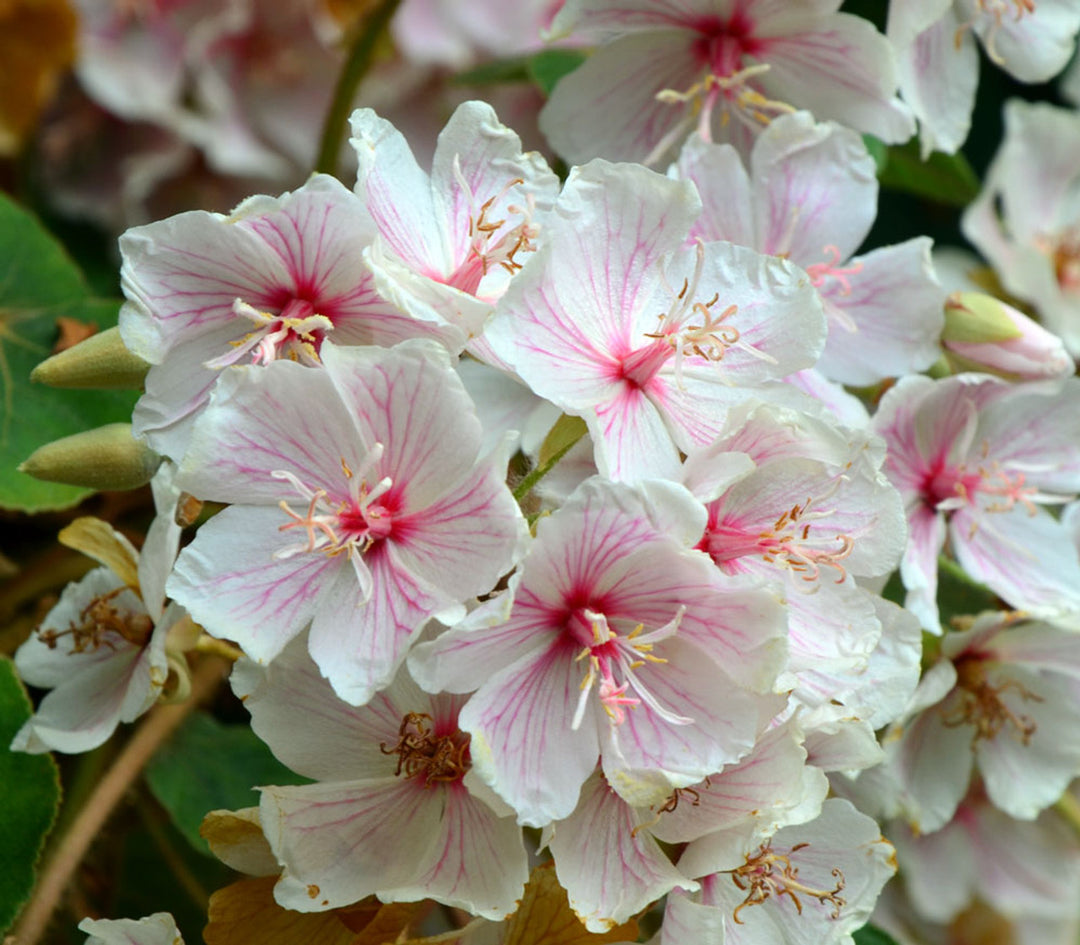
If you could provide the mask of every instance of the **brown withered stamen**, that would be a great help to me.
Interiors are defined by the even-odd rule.
[[[748,892],[745,898],[735,909],[732,917],[737,924],[744,924],[738,914],[746,907],[763,904],[774,893],[778,900],[786,896],[793,902],[799,915],[804,911],[800,895],[817,899],[822,905],[831,904],[833,908],[830,918],[837,919],[847,901],[838,894],[846,887],[843,872],[838,868],[833,868],[831,874],[837,883],[832,890],[815,889],[804,884],[798,879],[798,868],[792,865],[790,855],[774,853],[771,849],[771,841],[761,845],[756,853],[746,855],[746,863],[730,872],[733,881],[740,890]],[[808,843],[800,843],[791,848],[791,855],[807,847]]]
[[[120,611],[113,604],[113,599],[129,588],[119,587],[105,594],[97,596],[80,612],[78,622],[72,620],[68,629],[62,631],[37,629],[38,637],[51,649],[55,649],[60,638],[71,635],[74,641],[72,653],[93,652],[103,645],[115,650],[117,646],[108,634],[115,634],[127,642],[139,647],[146,646],[153,629],[153,623],[149,615]]]
[[[380,749],[384,754],[398,754],[398,762],[394,775],[408,778],[421,777],[425,787],[431,787],[438,782],[453,782],[461,779],[472,765],[469,756],[469,735],[458,731],[451,735],[436,736],[431,728],[432,718],[428,713],[409,712],[402,718],[397,745],[390,747],[381,742]]]
[[[958,702],[942,712],[942,722],[946,727],[973,726],[972,744],[996,738],[1005,727],[1012,726],[1022,745],[1028,745],[1038,725],[1029,716],[1016,713],[1005,704],[1002,695],[1011,689],[1025,702],[1044,702],[1043,698],[1030,691],[1015,679],[1004,679],[994,684],[987,679],[987,663],[977,656],[957,661],[957,678]]]

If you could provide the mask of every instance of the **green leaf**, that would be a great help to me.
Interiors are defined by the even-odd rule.
[[[541,51],[530,58],[527,63],[529,76],[545,95],[549,96],[559,80],[580,66],[586,60],[586,55],[579,50],[553,48]]]
[[[51,353],[59,333],[58,317],[94,324],[99,330],[115,325],[120,302],[93,298],[82,276],[61,247],[32,216],[0,194],[0,257],[5,261],[0,283],[0,507],[37,511],[69,507],[90,493],[87,489],[39,481],[16,471],[17,464],[47,442],[111,422],[129,420],[136,395],[125,391],[67,391],[29,383],[30,370]]]
[[[155,756],[146,770],[146,781],[155,798],[169,813],[178,829],[194,848],[208,856],[212,855],[206,842],[198,833],[205,814],[214,809],[237,809],[257,805],[259,798],[254,786],[308,783],[307,779],[300,777],[276,760],[266,746],[247,725],[226,725],[205,713],[194,714]]]
[[[879,139],[872,135],[868,134],[862,136],[864,144],[875,163],[876,168],[876,172],[879,176],[886,165],[888,158],[888,146]]]
[[[574,70],[583,63],[587,55],[579,50],[552,48],[543,50],[530,56],[522,56],[495,60],[456,75],[453,82],[460,85],[481,86],[533,82],[547,97],[561,78]]]
[[[17,677],[12,660],[0,657],[0,783],[3,787],[3,802],[0,806],[0,835],[4,843],[4,854],[0,861],[0,933],[11,926],[20,908],[30,896],[34,883],[34,868],[59,806],[60,792],[57,768],[50,755],[35,755],[10,751],[7,747],[18,730],[32,714],[30,702]]]
[[[897,945],[895,939],[887,933],[871,925],[867,925],[854,933],[854,940],[857,945]]]
[[[527,82],[530,80],[529,63],[528,57],[523,56],[490,61],[456,75],[453,80],[454,84],[480,86]]]
[[[925,163],[920,156],[918,139],[913,139],[905,144],[888,148],[884,166],[879,171],[879,180],[882,186],[928,199],[950,206],[963,207],[972,202],[979,193],[981,183],[962,153],[950,155],[935,151]]]
[[[939,559],[938,601],[942,626],[947,630],[954,617],[976,615],[984,611],[998,609],[998,598],[992,591],[966,574],[960,565],[942,555]]]

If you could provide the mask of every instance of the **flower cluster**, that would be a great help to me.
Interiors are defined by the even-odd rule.
[[[256,829],[279,906],[299,914],[430,899],[472,917],[458,941],[495,942],[523,896],[536,841],[589,934],[608,933],[664,900],[657,941],[850,945],[900,863],[905,885],[892,887],[872,920],[911,944],[998,887],[992,862],[959,863],[962,835],[987,848],[1020,836],[999,911],[1021,925],[1036,914],[1034,886],[1062,923],[1080,920],[1080,845],[1071,842],[1056,889],[1022,872],[1080,767],[1080,506],[1061,511],[1080,490],[1080,387],[1065,349],[1080,354],[1080,246],[1074,218],[1080,117],[1047,107],[1009,105],[1006,142],[963,226],[1027,313],[938,277],[926,236],[859,253],[877,214],[876,166],[862,134],[957,148],[966,133],[966,96],[938,104],[939,70],[973,90],[973,40],[1023,79],[1040,81],[1064,67],[1080,18],[1049,3],[891,4],[886,34],[831,2],[568,0],[550,29],[599,48],[553,92],[538,120],[569,169],[563,180],[481,101],[460,104],[439,135],[428,172],[396,126],[367,107],[351,116],[356,188],[321,173],[281,197],[249,196],[229,215],[194,210],[131,229],[121,238],[124,345],[151,365],[132,428],[164,460],[158,537],[140,555],[115,536],[107,564],[70,589],[18,656],[26,681],[54,689],[14,742],[20,750],[84,751],[151,707],[201,631],[237,656],[230,681],[257,734],[306,785],[262,785]],[[179,493],[223,505],[180,551],[174,510]],[[91,941],[156,941],[176,929],[152,916],[137,934],[90,921]],[[992,613],[956,615],[938,591],[959,575]]]

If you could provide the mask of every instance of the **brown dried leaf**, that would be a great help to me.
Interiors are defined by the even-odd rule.
[[[335,911],[316,913],[300,913],[284,909],[273,899],[273,888],[279,877],[273,876],[241,880],[214,893],[210,899],[208,924],[203,934],[206,945],[336,945],[355,945],[356,936]]]
[[[75,58],[76,16],[66,0],[0,0],[0,99],[0,155],[13,155],[34,126],[40,113],[52,97],[60,77]]]
[[[138,567],[138,554],[128,540],[105,521],[94,517],[85,516],[76,519],[59,532],[58,539],[61,544],[80,552],[108,567],[129,587],[139,592]]]
[[[552,864],[548,863],[534,868],[517,912],[507,922],[503,945],[604,945],[608,943],[637,941],[638,933],[637,921],[633,920],[602,933],[590,933],[572,911],[565,891],[559,883]]]
[[[250,876],[277,876],[280,872],[280,867],[262,830],[257,806],[236,811],[216,810],[208,812],[202,822],[199,832],[217,858],[233,869]]]
[[[97,333],[97,324],[84,322],[65,316],[59,316],[56,320],[58,336],[52,350],[53,355],[69,349]]]

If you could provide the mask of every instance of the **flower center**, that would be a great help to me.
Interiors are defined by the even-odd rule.
[[[837,574],[836,583],[842,583],[848,575],[841,561],[849,556],[854,548],[854,539],[845,533],[836,533],[829,529],[815,528],[814,524],[833,515],[836,509],[814,509],[836,492],[841,480],[837,479],[827,493],[817,498],[811,497],[783,511],[769,529],[751,535],[738,526],[718,521],[711,521],[699,546],[721,567],[742,557],[760,554],[765,563],[789,570],[808,582],[816,582],[823,567],[833,569]],[[714,507],[710,512],[710,519],[717,514]]]
[[[635,671],[648,663],[662,664],[667,661],[652,653],[657,642],[675,633],[686,607],[680,606],[672,620],[661,627],[646,634],[641,623],[627,634],[621,635],[611,627],[605,615],[587,608],[576,609],[565,623],[565,631],[572,642],[583,646],[575,660],[585,663],[586,671],[581,683],[579,699],[572,722],[572,730],[579,729],[593,687],[597,686],[602,707],[614,724],[621,725],[626,719],[625,707],[634,708],[643,703],[671,724],[691,724],[692,720],[663,707],[645,687]],[[626,694],[631,687],[636,695]]]
[[[153,631],[153,623],[149,615],[118,610],[114,605],[113,600],[127,588],[121,587],[96,597],[80,612],[78,621],[72,621],[66,631],[37,629],[38,637],[51,649],[55,649],[60,638],[71,635],[72,639],[72,653],[94,652],[103,645],[116,651],[117,637],[134,646],[141,648],[147,644]]]
[[[1071,226],[1052,236],[1042,236],[1035,239],[1035,246],[1047,256],[1053,267],[1055,277],[1062,291],[1068,293],[1080,293],[1080,226]]]
[[[1025,16],[1034,14],[1036,9],[1035,0],[977,0],[978,9],[971,20],[961,24],[956,31],[954,38],[954,44],[957,49],[961,48],[962,39],[965,32],[972,27],[979,16],[990,19],[990,25],[985,38],[984,44],[988,57],[997,65],[1001,66],[1005,64],[1005,60],[996,47],[996,39],[1006,17],[1011,15],[1015,22],[1020,22]]]
[[[525,184],[522,178],[510,179],[498,193],[480,203],[465,178],[456,154],[452,167],[459,185],[467,197],[470,210],[466,256],[455,272],[446,279],[445,283],[471,295],[476,295],[481,281],[494,267],[501,267],[511,275],[523,267],[517,256],[535,250],[535,240],[539,232],[539,225],[532,220],[535,209],[535,200],[532,194],[525,194],[524,206],[506,205],[502,219],[491,219],[496,206],[503,202],[512,189]]]
[[[439,783],[460,781],[471,767],[469,748],[470,736],[456,729],[452,734],[438,736],[434,733],[432,717],[426,713],[409,712],[404,716],[399,731],[397,744],[388,748],[385,742],[380,744],[380,750],[385,754],[399,756],[394,776],[404,775],[407,779],[421,779],[425,788],[430,788]]]
[[[370,489],[365,478],[382,457],[383,445],[377,443],[369,453],[358,474],[354,474],[343,457],[340,463],[348,485],[346,497],[331,497],[325,489],[311,489],[291,472],[279,470],[271,471],[272,478],[288,481],[309,504],[304,512],[295,512],[284,499],[278,505],[292,519],[279,527],[282,532],[299,529],[306,534],[306,541],[276,550],[274,557],[280,560],[302,553],[321,552],[329,557],[347,553],[355,562],[376,543],[391,536],[393,528],[393,509],[383,499],[394,484],[389,477],[384,477]]]
[[[831,919],[837,919],[847,901],[838,894],[846,887],[843,872],[838,868],[832,868],[831,875],[837,882],[832,890],[811,888],[798,878],[798,867],[792,865],[791,856],[810,845],[806,843],[795,844],[787,855],[773,852],[770,841],[761,845],[755,854],[746,856],[746,863],[729,873],[738,889],[748,892],[745,898],[733,911],[733,920],[739,924],[744,924],[738,915],[743,908],[763,904],[774,894],[778,900],[788,896],[801,916],[803,908],[800,896],[817,899],[822,905],[828,904],[833,906]]]
[[[846,296],[851,294],[851,284],[848,277],[860,273],[864,265],[860,262],[844,267],[840,266],[841,254],[839,248],[834,245],[830,244],[823,247],[823,252],[828,258],[824,262],[812,264],[805,267],[807,273],[813,286],[820,289],[824,286],[828,279],[833,279],[841,285],[840,294]]]
[[[989,680],[987,662],[976,654],[960,659],[956,664],[957,676],[956,693],[958,697],[942,710],[942,723],[947,727],[970,725],[974,727],[972,746],[980,740],[992,740],[1006,727],[1012,727],[1014,735],[1026,746],[1037,728],[1035,721],[1028,716],[1014,712],[1004,701],[1003,694],[1012,690],[1023,702],[1040,702],[1045,701],[1014,679],[1000,678],[995,684]]]
[[[252,364],[267,364],[280,358],[285,358],[305,364],[316,365],[320,363],[319,352],[323,339],[335,327],[329,318],[315,312],[311,302],[298,299],[290,300],[279,314],[261,311],[237,298],[233,304],[233,314],[255,323],[256,327],[238,340],[230,342],[231,350],[220,356],[203,363],[208,369],[221,369],[237,363],[250,353]]]
[[[703,242],[698,240],[695,249],[696,255],[694,273],[684,281],[678,293],[669,286],[673,300],[667,312],[659,315],[656,331],[643,333],[649,343],[626,354],[620,362],[620,377],[638,389],[645,387],[673,355],[676,383],[682,388],[684,362],[689,357],[716,364],[722,361],[729,349],[736,347],[764,360],[775,361],[770,356],[741,341],[740,331],[727,321],[738,313],[737,305],[729,305],[721,311],[715,311],[719,301],[718,292],[707,302],[696,301],[704,267],[705,251]]]
[[[1011,475],[1005,472],[995,460],[980,465],[970,472],[966,464],[939,468],[928,476],[924,485],[924,493],[935,509],[946,512],[974,503],[979,494],[996,497],[984,509],[988,512],[1009,512],[1018,504],[1022,505],[1031,516],[1037,513],[1036,501],[1049,502],[1069,500],[1040,494],[1037,487],[1026,485],[1026,474],[1019,471]]]

